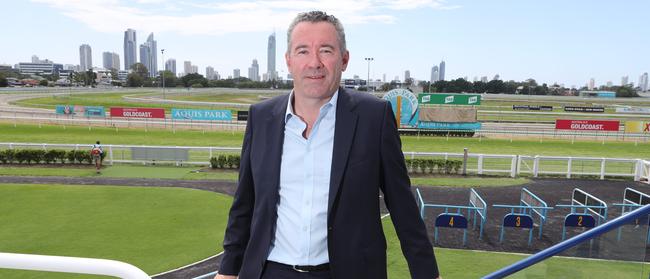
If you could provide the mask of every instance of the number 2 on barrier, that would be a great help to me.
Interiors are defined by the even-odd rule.
[[[451,217],[449,222],[449,226],[452,227],[454,226],[454,217]]]
[[[521,217],[516,217],[516,222],[515,226],[518,227],[522,226],[521,225]]]
[[[578,216],[578,221],[577,225],[581,227],[583,226],[582,221],[583,223],[583,218],[582,216]]]

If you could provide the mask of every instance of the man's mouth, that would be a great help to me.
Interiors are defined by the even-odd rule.
[[[317,80],[318,79],[322,79],[326,76],[322,75],[309,75],[311,76],[306,76],[307,79]]]

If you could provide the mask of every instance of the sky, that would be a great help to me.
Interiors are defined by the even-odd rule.
[[[153,32],[159,50],[164,49],[165,60],[173,57],[177,62],[177,71],[183,71],[183,61],[192,61],[203,75],[207,66],[212,66],[223,77],[231,76],[236,67],[246,76],[253,59],[258,59],[260,74],[267,71],[267,37],[275,31],[277,40],[276,69],[285,78],[288,72],[284,60],[287,43],[286,29],[297,13],[312,10],[322,10],[339,18],[344,25],[351,62],[342,77],[351,78],[356,74],[364,80],[369,73],[371,79],[403,79],[407,69],[416,80],[429,80],[432,67],[442,60],[446,62],[446,79],[500,76],[502,80],[522,81],[531,78],[541,83],[583,86],[593,77],[598,86],[610,81],[617,86],[623,76],[629,76],[629,81],[637,83],[640,75],[650,70],[650,0],[613,1],[609,0],[387,0],[334,0],[328,1],[282,0],[264,1],[248,0],[208,1],[198,0],[32,0],[28,1],[3,1],[1,14],[4,25],[0,47],[0,64],[14,65],[20,62],[30,62],[33,55],[62,64],[80,64],[79,45],[88,43],[92,49],[93,66],[102,66],[102,51],[117,52],[124,68],[123,38],[126,28],[136,29],[138,46]],[[162,56],[158,52],[158,67],[163,68]],[[368,64],[367,57],[375,59]]]

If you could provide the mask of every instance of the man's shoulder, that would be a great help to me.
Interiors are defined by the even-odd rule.
[[[289,93],[285,93],[262,101],[258,103],[251,105],[251,110],[255,109],[254,110],[259,113],[270,112],[278,108],[279,105],[281,107],[286,105],[288,101],[288,97]]]
[[[350,102],[354,104],[354,106],[362,110],[366,110],[367,109],[371,110],[375,110],[383,108],[386,104],[386,100],[378,97],[371,93],[363,92],[356,91],[348,89],[342,89],[343,94],[345,94],[350,97]]]

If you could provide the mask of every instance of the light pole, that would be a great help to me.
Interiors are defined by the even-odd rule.
[[[370,80],[369,76],[370,70],[370,62],[374,60],[374,58],[372,57],[366,57],[365,59],[368,63],[368,67],[367,84],[367,90],[369,93],[370,85]]]
[[[163,71],[161,72],[162,82],[163,99],[165,99],[165,82],[164,73],[166,69],[166,64],[164,58],[164,53],[165,49],[161,49],[162,58],[163,66]]]

